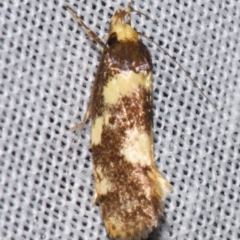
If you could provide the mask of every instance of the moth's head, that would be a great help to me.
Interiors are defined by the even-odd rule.
[[[129,8],[123,9],[125,10],[118,9],[113,16],[112,16],[109,30],[108,41],[107,40],[108,45],[110,45],[117,41],[137,41],[138,39],[138,33],[131,27],[130,18],[130,14],[131,10]]]

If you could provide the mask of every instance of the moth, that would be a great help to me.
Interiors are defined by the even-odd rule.
[[[171,190],[171,186],[157,169],[154,160],[153,135],[153,111],[152,88],[153,78],[151,57],[147,48],[140,39],[137,31],[133,29],[131,25],[130,8],[117,10],[111,19],[107,42],[103,43],[84,23],[68,5],[64,6],[69,10],[78,23],[86,29],[89,36],[103,47],[102,55],[92,90],[89,106],[83,121],[71,130],[81,129],[90,116],[92,121],[91,137],[92,141],[93,168],[95,183],[95,201],[99,202],[102,216],[106,229],[110,238],[122,240],[136,240],[145,239],[157,224],[159,219],[163,214],[163,200]]]

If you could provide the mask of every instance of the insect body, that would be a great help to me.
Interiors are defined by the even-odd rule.
[[[100,39],[90,31],[87,32],[104,47],[102,56],[94,84],[89,108],[83,123],[91,115],[92,123],[92,149],[95,185],[95,199],[99,202],[102,215],[109,236],[114,239],[129,240],[145,239],[158,223],[159,217],[163,215],[163,200],[171,190],[171,186],[158,171],[154,162],[153,140],[152,101],[152,65],[150,53],[147,48],[138,37],[138,33],[130,26],[130,8],[123,10],[117,10],[111,20],[107,44],[102,43]],[[68,7],[76,19],[76,14]],[[80,25],[84,25],[80,19]]]

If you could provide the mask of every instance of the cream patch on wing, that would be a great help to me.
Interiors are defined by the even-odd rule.
[[[106,175],[104,175],[101,167],[96,167],[95,170],[95,185],[97,186],[95,186],[97,194],[98,195],[103,195],[107,194],[107,192],[111,191],[113,187],[112,183],[109,180]]]
[[[136,128],[127,131],[121,151],[121,153],[125,158],[125,160],[132,163],[133,164],[138,164],[142,166],[147,166],[152,165],[153,161],[153,145],[152,141],[151,136],[147,134],[147,133]]]
[[[103,92],[104,100],[106,104],[115,104],[117,103],[119,98],[121,97],[128,96],[135,91],[141,86],[147,89],[151,90],[152,86],[152,74],[150,71],[149,73],[145,72],[136,73],[133,71],[123,71],[120,73],[115,75],[109,79],[107,84],[104,88]]]
[[[97,145],[101,143],[101,137],[103,129],[104,124],[105,125],[108,125],[109,123],[109,119],[111,115],[107,112],[105,112],[104,111],[103,116],[96,118],[96,120],[95,120],[93,125],[92,126],[92,144],[93,144]]]

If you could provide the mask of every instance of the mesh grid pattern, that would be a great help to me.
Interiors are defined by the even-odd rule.
[[[76,134],[70,131],[68,127],[80,122],[86,110],[90,91],[102,49],[93,42],[62,7],[67,1],[44,0],[40,1],[23,0],[13,1],[0,2],[0,111],[0,239],[59,239],[108,240],[102,221],[98,206],[92,206],[94,183],[93,179],[90,146],[90,127],[89,122],[80,133]],[[144,40],[151,52],[154,65],[154,115],[155,159],[160,170],[173,186],[173,190],[166,202],[165,217],[158,228],[152,235],[152,239],[174,239],[183,240],[196,239],[229,240],[240,239],[240,156],[240,85],[240,34],[240,5],[237,0],[217,1],[197,0],[171,1],[167,0],[153,1],[145,1],[133,2],[133,7],[158,20],[159,26],[144,17],[133,14],[132,24],[138,31],[150,36],[178,60],[197,82],[217,107],[217,112],[203,97],[171,59],[163,54],[156,46]],[[104,39],[108,29],[109,18],[117,9],[126,7],[126,1],[68,1],[69,5],[73,7],[91,29]]]

